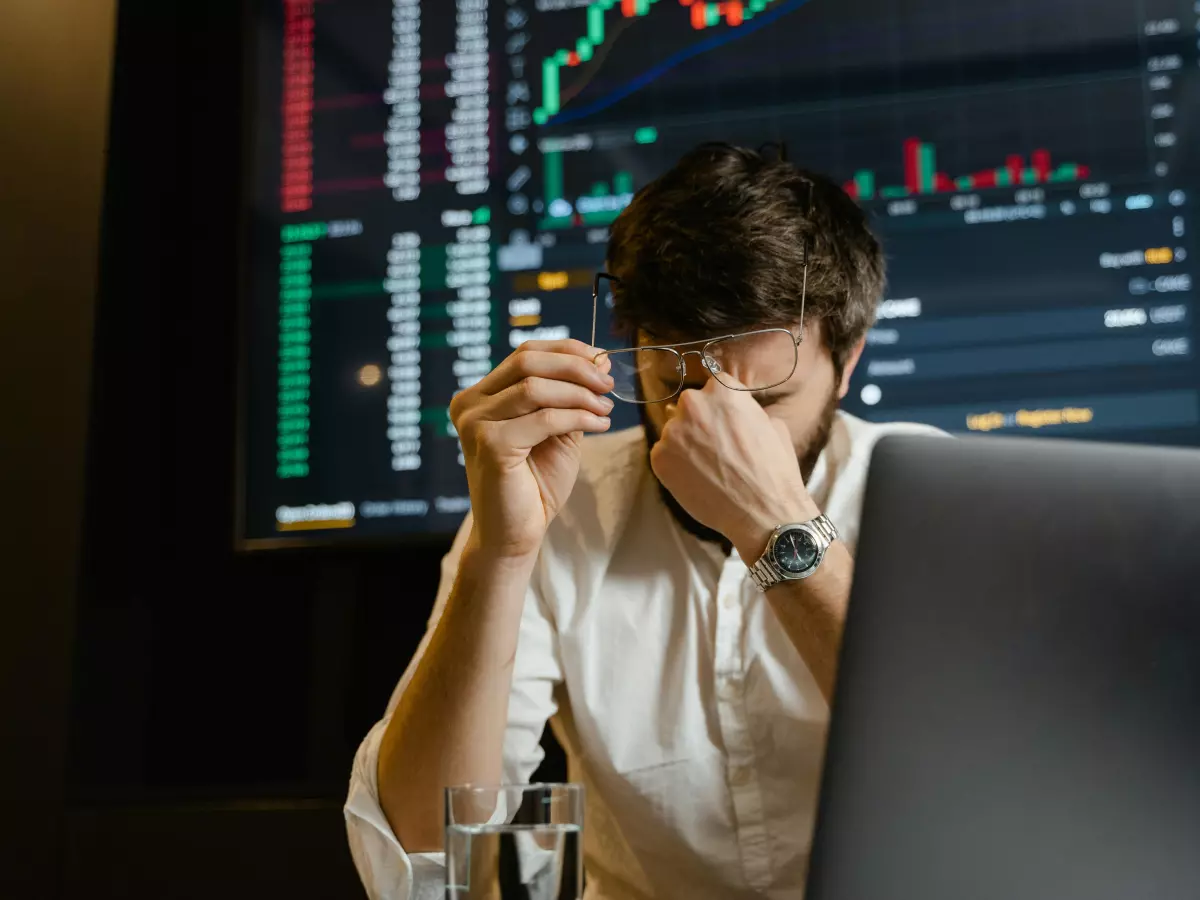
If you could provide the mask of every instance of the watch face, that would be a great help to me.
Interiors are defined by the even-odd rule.
[[[774,546],[773,554],[775,563],[786,573],[798,574],[806,571],[816,564],[819,553],[818,545],[809,533],[800,529],[794,529],[780,535]]]

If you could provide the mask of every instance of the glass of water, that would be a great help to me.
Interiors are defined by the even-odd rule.
[[[447,788],[445,798],[446,900],[579,900],[583,891],[582,840],[585,789],[579,784],[535,784],[518,786],[483,787],[469,786]]]

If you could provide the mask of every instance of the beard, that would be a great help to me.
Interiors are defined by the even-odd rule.
[[[831,394],[817,421],[806,438],[797,459],[804,482],[806,486],[821,454],[828,443],[834,418],[840,403],[836,389]],[[726,556],[732,551],[732,543],[719,532],[701,523],[690,515],[658,479],[650,468],[657,484],[660,497],[672,516],[684,530],[703,541],[719,544]],[[639,414],[646,437],[647,451],[647,464],[649,468],[649,453],[661,437],[647,414],[647,404],[638,404]]]

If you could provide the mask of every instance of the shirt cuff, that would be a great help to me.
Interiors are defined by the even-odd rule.
[[[355,757],[347,800],[344,809],[349,845],[358,873],[371,900],[439,900],[443,897],[445,880],[444,853],[407,854],[396,838],[382,810],[378,797],[377,768],[379,749],[388,720],[384,719],[374,726],[359,747]]]

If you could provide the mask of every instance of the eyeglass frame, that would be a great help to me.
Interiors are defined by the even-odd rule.
[[[666,345],[641,346],[614,350],[605,350],[592,359],[595,364],[603,356],[634,354],[640,351],[665,351],[675,355],[679,381],[677,387],[666,396],[652,400],[630,399],[612,390],[613,395],[625,403],[646,404],[666,402],[674,398],[685,389],[686,371],[686,357],[693,355],[700,356],[702,366],[726,389],[753,392],[765,391],[788,381],[795,372],[798,364],[798,354],[795,350],[803,340],[804,330],[802,326],[799,336],[786,328],[772,328],[719,336],[695,341]],[[709,351],[710,346],[741,338],[773,333],[785,335],[794,348],[793,365],[786,376],[771,384],[751,387],[733,387],[720,378],[721,365]],[[681,350],[697,344],[705,345],[697,350]]]
[[[807,289],[808,265],[812,250],[812,230],[805,238],[799,335],[793,334],[789,329],[781,328],[758,329],[748,332],[728,334],[706,339],[670,344],[603,350],[591,359],[594,365],[601,357],[615,353],[630,353],[642,350],[665,350],[675,353],[679,360],[680,383],[673,393],[659,400],[625,400],[617,395],[624,402],[644,404],[666,402],[682,392],[686,370],[684,359],[690,355],[699,355],[703,365],[723,387],[732,390],[741,390],[755,392],[766,390],[784,383],[792,377],[798,364],[798,347],[803,341],[805,332],[804,319]],[[797,351],[794,356],[792,369],[785,378],[771,385],[751,388],[733,388],[720,381],[712,367],[715,361],[705,352],[709,345],[735,338],[747,337],[775,332],[786,333]],[[591,338],[590,346],[595,346],[600,286],[602,279],[620,285],[621,278],[605,271],[600,271],[594,276],[592,297],[593,307]],[[805,177],[803,181],[808,185],[808,200],[806,218],[811,225],[813,206],[813,182]],[[703,344],[702,349],[680,352],[679,348],[688,347]]]

